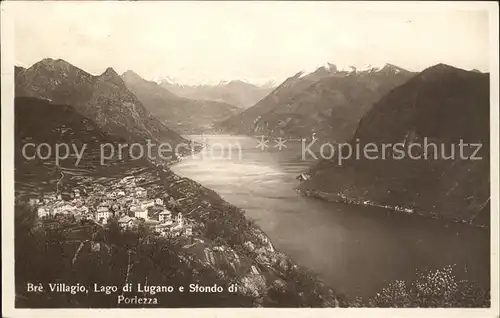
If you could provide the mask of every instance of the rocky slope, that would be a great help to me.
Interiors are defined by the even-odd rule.
[[[62,308],[159,307],[319,307],[344,305],[343,300],[311,273],[299,267],[284,254],[276,250],[263,232],[245,216],[243,211],[227,203],[214,192],[188,179],[180,178],[168,169],[143,160],[112,160],[104,166],[95,164],[100,143],[116,143],[122,141],[104,132],[94,123],[80,114],[72,107],[32,98],[15,98],[15,138],[16,156],[15,160],[16,202],[15,214],[16,306],[22,308]],[[159,237],[143,223],[136,229],[122,231],[112,219],[106,227],[78,214],[62,215],[40,219],[29,205],[30,200],[57,194],[67,195],[77,187],[83,195],[78,201],[88,207],[90,215],[112,190],[120,186],[125,176],[134,177],[140,186],[147,190],[148,198],[163,198],[166,206],[173,214],[181,213],[192,226],[192,237]],[[89,144],[78,167],[74,166],[74,156],[56,166],[54,154],[43,160],[29,159],[21,155],[23,146],[27,143],[55,145],[61,143]],[[94,284],[122,287],[126,283],[186,287],[186,292],[172,292],[144,293],[137,290],[124,294],[130,298],[136,297],[157,299],[154,303],[118,304],[117,299],[121,291],[108,294],[92,292]],[[41,283],[48,290],[48,283],[80,284],[87,287],[91,292],[73,294],[46,291],[42,293],[26,292],[27,282]],[[225,291],[219,293],[187,292],[189,284],[224,286]],[[227,287],[232,284],[238,285],[238,292],[228,292]],[[73,205],[74,200],[63,196],[64,204]],[[46,114],[43,121],[38,120],[42,114]]]
[[[167,80],[162,80],[158,82],[162,87],[179,96],[197,100],[210,100],[234,105],[240,108],[245,109],[254,105],[259,101],[270,93],[275,88],[271,85],[265,85],[259,86],[249,83],[237,80],[231,81],[227,83],[220,83],[216,85],[182,85],[173,83]]]
[[[163,124],[146,109],[133,93],[129,91],[120,76],[110,67],[104,73],[98,76],[94,76],[78,68],[63,60],[54,60],[49,58],[41,61],[24,70],[19,70],[15,80],[15,89],[17,97],[34,97],[46,99],[54,103],[72,105],[79,113],[92,120],[106,132],[123,137],[128,141],[141,142],[149,138],[154,142],[166,142],[174,146],[187,141]]]
[[[382,67],[373,67],[361,70],[353,68],[349,70],[339,70],[334,64],[328,64],[309,74],[299,73],[287,80],[253,107],[219,124],[220,129],[234,133],[290,137],[309,138],[314,132],[319,137],[339,141],[343,141],[352,137],[358,121],[381,96],[407,80],[414,74],[396,66],[388,64]]]
[[[489,74],[471,72],[440,64],[425,70],[384,96],[361,120],[351,144],[354,150],[357,144],[361,150],[360,158],[356,160],[355,155],[339,164],[338,155],[331,160],[323,160],[311,169],[310,173],[312,177],[301,184],[300,190],[304,193],[335,201],[379,205],[433,217],[472,222],[477,216],[483,224],[488,224],[489,178]],[[362,154],[365,145],[374,144],[378,151],[372,151],[366,156]],[[462,146],[464,153],[460,153],[460,141],[465,144],[481,144],[480,149],[476,146]],[[383,154],[382,145],[391,145]],[[369,160],[376,155],[379,159]],[[416,147],[412,143],[420,145]]]
[[[240,110],[236,107],[227,103],[208,100],[195,100],[177,96],[154,82],[147,81],[132,71],[127,71],[121,77],[130,91],[135,94],[145,107],[159,119],[164,122],[167,126],[172,128],[176,131],[184,133],[198,133],[211,130],[213,122],[221,121],[237,113]]]

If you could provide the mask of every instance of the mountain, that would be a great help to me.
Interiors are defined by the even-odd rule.
[[[129,91],[121,78],[112,68],[108,68],[105,72],[97,76],[92,75],[80,69],[61,59],[55,60],[49,58],[41,61],[24,70],[19,70],[15,80],[16,97],[35,97],[45,99],[57,104],[71,105],[84,116],[92,120],[107,133],[123,137],[129,141],[142,142],[149,138],[154,142],[166,142],[173,146],[187,141],[163,124],[146,109],[133,93]]]
[[[357,145],[362,153],[357,160],[354,155],[340,163],[338,154],[333,159],[320,161],[310,172],[311,178],[301,184],[300,190],[304,193],[322,197],[330,200],[386,206],[437,218],[445,218],[472,223],[476,218],[489,219],[489,212],[486,208],[490,198],[489,147],[489,74],[462,70],[440,63],[423,71],[382,98],[363,117],[350,144],[353,150]],[[373,150],[366,156],[362,155],[363,149],[375,149],[377,157],[373,159]],[[470,146],[460,146],[461,141],[465,144],[475,144]],[[341,153],[347,158],[348,150]],[[383,145],[389,145],[384,152]]]
[[[167,125],[180,132],[187,133],[198,133],[208,131],[212,128],[213,123],[219,121],[223,120],[235,114],[240,110],[236,107],[227,103],[204,100],[195,100],[177,96],[154,82],[145,80],[132,71],[127,71],[121,76],[127,86],[150,111]]]
[[[230,81],[226,83],[222,82],[216,85],[182,85],[166,80],[160,80],[159,84],[163,87],[179,96],[197,100],[208,100],[226,103],[245,109],[253,105],[266,96],[274,89],[273,83],[270,83],[258,86],[250,83],[239,80]]]
[[[381,67],[371,67],[363,69],[350,68],[345,70],[337,68],[334,64],[330,63],[308,74],[300,72],[286,80],[277,88],[254,106],[239,114],[219,124],[220,130],[242,134],[253,134],[300,138],[310,137],[312,133],[316,133],[318,137],[340,141],[347,140],[352,137],[358,121],[378,99],[395,87],[403,83],[414,74],[389,63]]]

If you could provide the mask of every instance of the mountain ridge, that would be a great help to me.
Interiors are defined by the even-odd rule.
[[[233,133],[256,135],[266,135],[296,138],[307,138],[317,132],[318,137],[342,141],[350,138],[354,132],[357,122],[370,106],[391,89],[403,83],[414,74],[395,66],[385,66],[379,69],[372,68],[367,71],[349,71],[339,70],[335,65],[330,63],[327,67],[323,66],[310,73],[299,72],[288,78],[267,96],[255,105],[219,124],[220,130]]]
[[[338,156],[331,160],[321,160],[310,169],[311,178],[303,182],[299,188],[302,193],[325,198],[334,201],[383,206],[431,217],[447,219],[470,223],[477,219],[488,226],[489,212],[486,208],[490,196],[489,187],[489,75],[460,69],[444,64],[438,64],[419,73],[381,98],[361,119],[354,135],[350,141],[351,147],[357,146],[361,149],[367,145],[395,145],[401,142],[406,158],[394,159],[395,150],[389,146],[385,159],[370,160],[362,156],[358,159],[350,158],[339,165]],[[470,159],[476,149],[470,147],[463,150],[465,158],[459,157],[457,147],[461,143],[482,145],[476,154],[478,160]],[[409,157],[411,143],[422,145],[415,155],[421,159],[413,159]],[[434,143],[436,147],[423,148],[426,143]],[[456,149],[452,156],[451,147]]]
[[[216,84],[204,84],[190,85],[180,84],[164,79],[157,82],[160,86],[179,96],[192,99],[208,100],[227,103],[244,109],[253,105],[268,94],[274,87],[273,82],[269,82],[262,85],[257,85],[253,83],[242,80],[223,81]]]
[[[61,59],[56,60],[48,58],[33,64],[30,68],[19,71],[15,79],[15,87],[16,97],[33,97],[42,98],[60,104],[70,105],[83,115],[93,120],[106,132],[123,137],[130,141],[143,142],[147,139],[157,142],[168,142],[174,145],[181,143],[188,143],[188,141],[156,119],[142,104],[133,93],[129,91],[120,76],[110,66],[101,75],[93,75]]]
[[[123,73],[121,77],[129,90],[133,92],[146,107],[158,118],[177,131],[189,134],[211,131],[213,123],[229,117],[239,111],[238,107],[225,103],[202,100],[195,100],[178,96],[155,82],[146,80],[130,70]]]

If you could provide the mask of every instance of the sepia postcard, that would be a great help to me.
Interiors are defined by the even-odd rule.
[[[131,314],[143,317],[275,317],[279,315],[301,317],[424,317],[499,317],[499,183],[498,4],[494,2],[435,2],[237,1],[233,2],[159,1],[6,1],[1,3],[2,165],[2,317],[111,317]]]

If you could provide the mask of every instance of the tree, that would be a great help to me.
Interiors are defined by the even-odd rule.
[[[368,299],[367,305],[373,307],[490,307],[490,291],[477,285],[464,280],[458,280],[453,273],[454,266],[451,265],[434,271],[418,272],[414,280],[409,283],[399,280],[391,283],[376,295]],[[353,303],[354,306],[362,306],[362,300]]]

